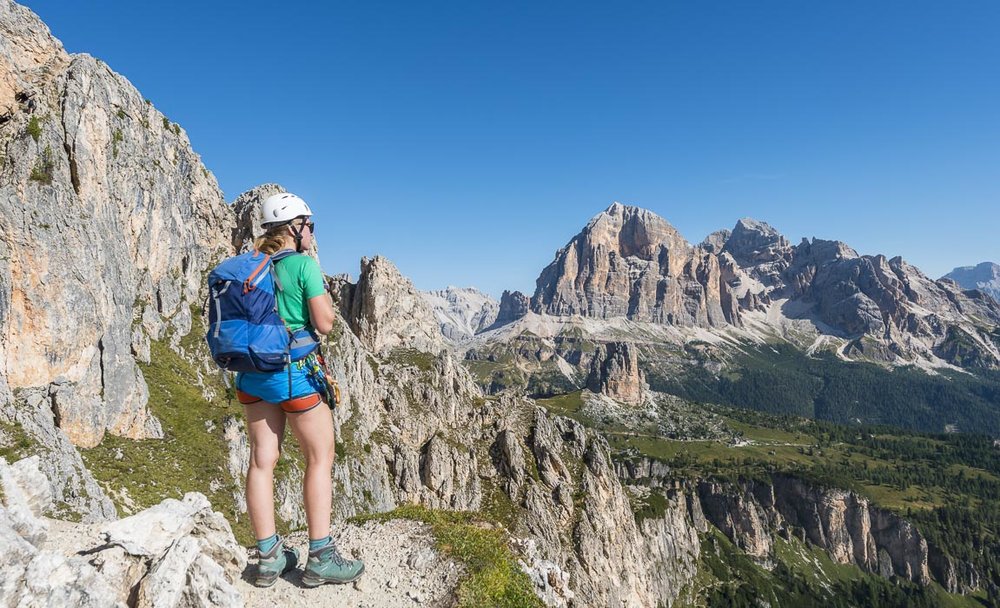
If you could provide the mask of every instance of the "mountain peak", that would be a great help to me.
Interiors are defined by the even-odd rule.
[[[738,220],[733,230],[734,235],[740,232],[752,232],[771,237],[779,237],[781,236],[777,229],[765,222],[747,217],[745,217]]]
[[[584,239],[592,247],[603,247],[610,251],[614,251],[623,257],[637,257],[644,260],[654,260],[661,248],[676,250],[691,247],[688,243],[670,223],[652,211],[639,207],[614,202],[611,206],[592,218],[584,230],[574,240]]]
[[[726,239],[722,250],[730,254],[741,266],[752,266],[762,263],[772,263],[779,259],[787,257],[785,252],[790,248],[790,243],[773,227],[765,222],[746,217],[737,221],[730,235]]]
[[[1000,265],[993,262],[986,261],[973,266],[957,267],[941,278],[950,279],[956,282],[964,289],[978,289],[990,295],[1000,302]]]
[[[556,258],[539,276],[531,306],[534,311],[555,315],[580,315],[605,318],[620,317],[662,323],[690,325],[701,324],[714,326],[724,324],[734,317],[730,309],[727,314],[716,290],[707,295],[692,296],[683,290],[689,282],[698,280],[697,275],[711,276],[715,285],[719,285],[718,266],[698,257],[701,252],[694,249],[672,225],[653,211],[616,202],[593,218],[584,229],[556,254]]]

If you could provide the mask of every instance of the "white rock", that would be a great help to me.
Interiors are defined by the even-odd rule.
[[[115,589],[91,566],[81,558],[69,558],[51,551],[42,551],[37,554],[28,565],[23,575],[23,580],[19,589],[16,605],[20,608],[43,608],[59,606],[90,608],[125,607],[117,600],[118,595]]]
[[[201,551],[201,543],[193,537],[185,536],[174,543],[162,558],[153,565],[148,574],[142,581],[139,590],[137,608],[172,608],[179,605],[184,592],[188,571]]]
[[[37,468],[37,456],[20,461],[12,466],[7,464],[5,460],[0,457],[0,484],[6,506],[4,516],[9,526],[21,537],[35,546],[41,546],[47,536],[48,526],[40,517],[42,511],[51,501],[48,482]]]
[[[52,499],[50,486],[48,480],[41,471],[39,465],[40,458],[37,455],[22,459],[7,466],[4,460],[0,457],[0,480],[3,484],[6,495],[18,488],[20,496],[36,517],[41,517],[46,510],[51,506]]]
[[[140,581],[147,571],[146,562],[143,558],[130,555],[121,546],[111,546],[91,556],[89,563],[97,569],[108,582],[118,593],[118,602],[127,603],[132,589]]]
[[[244,606],[243,598],[227,579],[227,574],[221,566],[204,554],[196,556],[188,572],[187,579],[187,585],[181,606],[195,608],[235,608]]]
[[[428,547],[423,547],[411,553],[407,562],[407,564],[410,568],[419,572],[425,572],[432,565],[436,558],[434,551]]]
[[[188,493],[182,501],[167,499],[157,505],[132,516],[105,525],[102,530],[107,542],[121,546],[130,554],[139,556],[156,557],[163,554],[177,539],[191,532],[195,524],[194,514],[203,509],[210,509],[210,504],[204,495],[197,493]]]

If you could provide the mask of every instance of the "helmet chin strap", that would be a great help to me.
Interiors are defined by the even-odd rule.
[[[295,251],[298,253],[302,253],[302,239],[303,237],[301,229],[296,227],[294,222],[288,225],[295,239],[296,244]]]

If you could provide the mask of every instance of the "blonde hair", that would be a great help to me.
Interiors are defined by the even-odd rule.
[[[271,227],[262,235],[254,240],[254,248],[259,251],[269,255],[272,255],[283,248],[285,244],[285,237],[287,234],[287,224]]]

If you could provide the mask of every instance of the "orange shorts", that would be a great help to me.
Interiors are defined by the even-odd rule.
[[[277,404],[287,413],[301,413],[312,409],[323,402],[321,395],[318,392],[300,397],[283,401]],[[242,391],[237,389],[236,393],[238,399],[241,404],[248,405],[265,401],[261,398]]]

